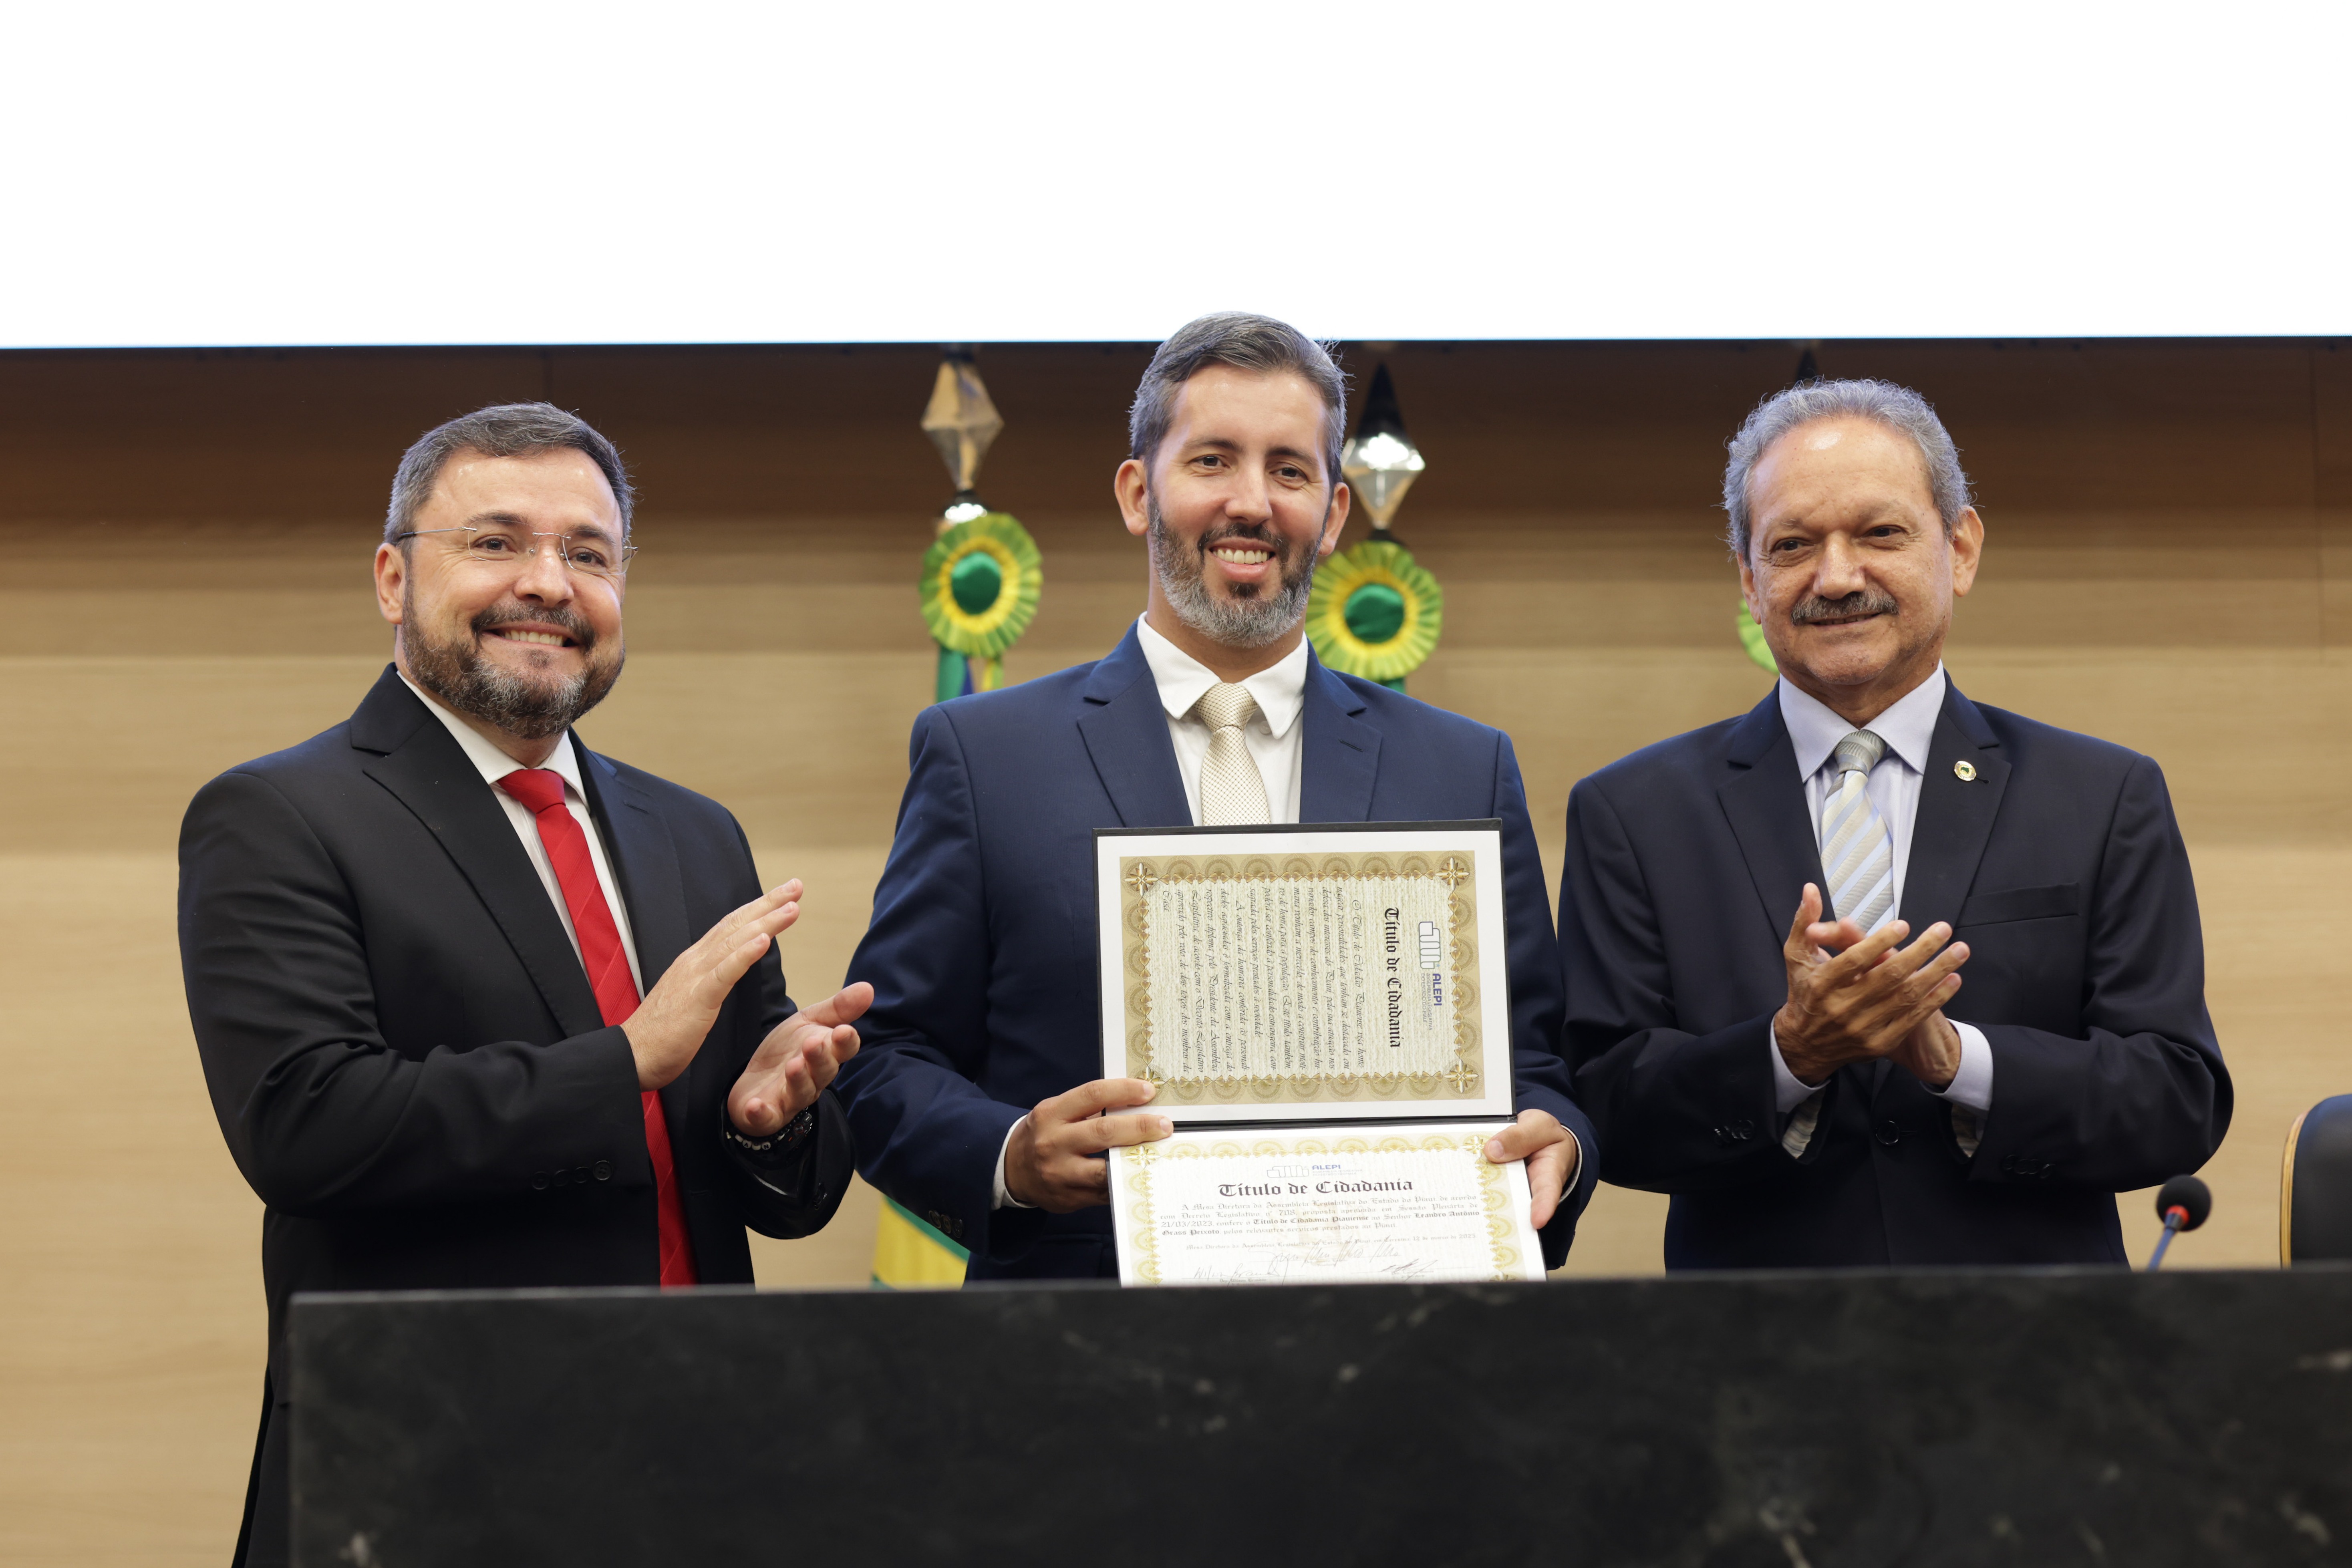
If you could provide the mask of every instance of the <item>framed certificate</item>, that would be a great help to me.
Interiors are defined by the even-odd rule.
[[[1544,1274],[1524,1163],[1490,1163],[1483,1148],[1502,1122],[1452,1122],[1270,1130],[1216,1129],[1179,1132],[1162,1141],[1110,1151],[1110,1194],[1122,1284],[1206,1284],[1535,1280]]]
[[[1508,1120],[1513,1103],[1499,821],[1255,828],[1097,830],[1096,840],[1104,1077],[1140,1077],[1160,1086],[1154,1105],[1182,1127],[1199,1123],[1324,1121],[1456,1116]]]

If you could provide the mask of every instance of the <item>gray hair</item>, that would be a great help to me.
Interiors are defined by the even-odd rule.
[[[1333,346],[1317,342],[1279,320],[1244,312],[1221,312],[1195,319],[1160,345],[1142,376],[1129,414],[1130,457],[1150,463],[1168,433],[1181,384],[1213,363],[1261,373],[1287,372],[1301,375],[1316,390],[1325,406],[1326,485],[1338,483],[1346,422],[1346,378],[1334,359]]]
[[[1930,405],[1916,392],[1890,382],[1873,379],[1817,380],[1784,389],[1762,400],[1728,443],[1728,459],[1723,483],[1723,504],[1728,518],[1727,542],[1735,558],[1747,560],[1750,528],[1748,485],[1754,466],[1777,441],[1801,426],[1820,420],[1843,417],[1865,418],[1910,438],[1920,451],[1931,496],[1948,535],[1956,527],[1959,514],[1972,504],[1971,491],[1954,443]]]
[[[624,463],[613,442],[576,416],[545,402],[493,405],[442,424],[419,437],[404,454],[395,473],[384,528],[384,542],[408,546],[399,536],[412,531],[449,459],[467,451],[494,458],[515,458],[566,448],[585,454],[603,473],[615,498],[625,536],[633,518],[635,495]]]

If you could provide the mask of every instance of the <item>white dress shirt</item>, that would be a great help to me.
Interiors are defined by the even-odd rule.
[[[1244,730],[1246,745],[1265,786],[1270,823],[1297,824],[1303,764],[1300,724],[1309,648],[1305,639],[1277,663],[1238,682],[1254,697],[1258,711]],[[1166,715],[1192,820],[1197,826],[1200,816],[1200,779],[1212,735],[1210,726],[1191,710],[1222,679],[1139,618],[1139,640]]]
[[[1932,676],[1864,726],[1855,726],[1782,678],[1777,689],[1783,720],[1791,739],[1818,848],[1822,812],[1834,782],[1830,766],[1837,744],[1857,728],[1866,728],[1885,742],[1885,752],[1866,780],[1864,791],[1890,834],[1894,900],[1888,919],[1900,916],[1917,808],[1932,738],[1948,683],[1940,662]],[[1921,1087],[1979,1117],[1990,1109],[1993,1065],[1989,1042],[1977,1026],[1953,1021],[1961,1042],[1960,1062],[1952,1082],[1942,1090]],[[1786,1117],[1822,1092],[1794,1077],[1773,1038],[1771,1055],[1778,1110]],[[1965,1150],[1973,1153],[1977,1132],[1973,1116],[1954,1119]],[[1790,1152],[1801,1152],[1813,1129],[1810,1117],[1791,1123],[1790,1135],[1803,1134]]]
[[[524,767],[403,674],[402,679],[458,742],[504,810],[550,898],[577,957],[581,948],[561,886],[541,838],[533,812],[497,785],[499,780]],[[569,733],[560,738],[554,752],[541,766],[563,778],[565,802],[586,838],[598,883],[614,921],[640,996],[646,994],[625,904],[619,895],[604,843],[587,806],[577,756]]]

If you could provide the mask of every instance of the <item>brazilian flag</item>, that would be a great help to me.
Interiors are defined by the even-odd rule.
[[[968,1250],[886,1195],[877,1228],[871,1279],[874,1289],[955,1289],[963,1285],[969,1256]]]

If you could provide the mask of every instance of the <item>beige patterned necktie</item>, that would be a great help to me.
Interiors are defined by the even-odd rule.
[[[1199,699],[1192,710],[1212,731],[1199,781],[1200,826],[1229,826],[1269,823],[1270,814],[1265,783],[1246,743],[1245,726],[1257,714],[1257,704],[1244,686],[1220,681]]]

